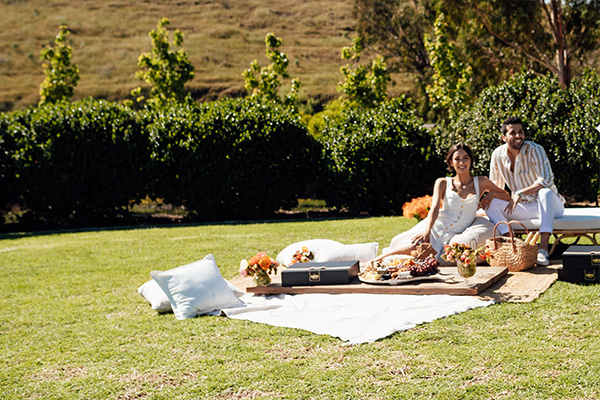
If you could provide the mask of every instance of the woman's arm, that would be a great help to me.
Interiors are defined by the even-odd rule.
[[[508,201],[512,200],[510,194],[505,190],[499,187],[492,181],[488,178],[484,176],[479,176],[479,184],[480,190],[483,194],[480,204],[481,208],[486,209],[490,206],[489,205],[494,198],[498,198],[502,200]]]
[[[433,226],[439,214],[441,201],[445,193],[446,187],[446,178],[438,178],[435,183],[434,188],[432,199],[432,203],[431,208],[426,219],[427,221],[424,232],[421,233],[412,238],[411,242],[416,245],[420,242],[430,243],[430,233]]]
[[[424,232],[417,235],[411,239],[411,244],[404,246],[401,248],[396,248],[375,258],[372,262],[377,262],[388,256],[398,254],[410,253],[410,250],[416,249],[416,244],[420,241],[429,242],[429,237],[431,229],[439,214],[440,204],[440,199],[444,196],[446,188],[445,178],[441,178],[436,181],[432,198],[432,204],[426,221],[426,228]]]

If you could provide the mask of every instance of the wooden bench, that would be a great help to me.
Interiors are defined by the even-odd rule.
[[[554,242],[550,249],[549,253],[552,254],[558,244],[565,238],[576,237],[574,244],[577,244],[582,237],[586,237],[595,245],[600,244],[600,239],[596,236],[600,234],[600,207],[586,208],[566,208],[562,217],[554,220],[553,229]],[[530,219],[528,220],[520,220],[526,227],[530,231],[538,231],[540,224],[540,219]],[[526,232],[518,224],[512,224],[516,234],[523,236]]]

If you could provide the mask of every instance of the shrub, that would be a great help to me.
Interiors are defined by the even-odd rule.
[[[578,200],[595,200],[599,194],[600,159],[598,152],[600,137],[595,129],[600,123],[600,78],[596,72],[589,71],[578,81],[574,81],[569,89],[561,89],[556,81],[550,77],[539,77],[530,72],[516,75],[501,85],[484,90],[475,104],[453,121],[438,125],[435,130],[438,152],[459,140],[471,145],[477,158],[475,169],[477,173],[488,175],[489,170],[489,161],[493,150],[502,143],[500,136],[501,123],[507,116],[518,115],[523,120],[527,138],[543,146],[550,160],[555,176],[555,182],[561,193],[568,197]]]
[[[19,141],[14,157],[20,168],[18,195],[12,194],[13,198],[18,197],[22,206],[29,210],[34,219],[46,221],[50,226],[98,223],[104,219],[110,219],[126,214],[130,201],[143,198],[145,194],[144,169],[149,156],[148,141],[138,117],[133,111],[119,104],[92,100],[84,100],[73,103],[59,103],[21,111],[12,115],[12,138]]]
[[[402,214],[402,204],[414,197],[421,196],[431,192],[435,178],[443,174],[443,164],[435,155],[432,148],[432,138],[416,115],[412,105],[406,98],[397,98],[368,110],[353,108],[346,108],[339,117],[333,120],[325,119],[325,126],[320,139],[323,145],[323,156],[328,168],[327,179],[322,188],[323,196],[330,205],[359,212]]]
[[[17,148],[17,143],[15,138],[11,133],[11,128],[12,122],[7,114],[0,114],[0,204],[0,226],[4,223],[3,213],[8,210],[10,206],[18,203],[17,182],[18,172],[16,164],[15,156]]]
[[[163,197],[166,202],[185,205],[197,219],[204,220],[263,218],[280,209],[294,207],[307,185],[316,175],[319,152],[316,141],[310,137],[296,114],[289,108],[273,103],[262,103],[256,99],[247,98],[200,104],[190,104],[164,109],[147,117],[153,122],[148,127],[155,148],[153,157],[157,180],[154,186],[154,194]]]

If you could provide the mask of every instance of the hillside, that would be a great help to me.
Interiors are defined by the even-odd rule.
[[[185,36],[184,47],[196,69],[196,78],[186,86],[197,99],[210,100],[225,96],[244,95],[242,72],[256,58],[261,66],[266,64],[264,38],[269,31],[284,39],[281,49],[290,59],[289,74],[302,80],[304,97],[327,99],[338,95],[335,84],[342,78],[339,69],[342,63],[339,56],[341,48],[351,44],[355,24],[352,18],[353,1],[341,0],[225,0],[135,1],[131,0],[92,2],[83,0],[57,1],[36,0],[28,1],[3,1],[0,22],[3,28],[0,33],[0,110],[19,109],[38,102],[40,84],[44,79],[39,58],[40,48],[52,42],[60,24],[67,24],[72,31],[69,39],[73,49],[73,60],[80,68],[80,80],[75,92],[75,98],[93,97],[119,100],[125,98],[134,87],[147,85],[134,77],[138,57],[140,53],[150,50],[151,42],[147,32],[155,28],[159,18],[166,17],[171,21],[170,30],[181,29]],[[398,84],[391,88],[395,95],[409,86],[407,77],[399,75],[393,78]]]

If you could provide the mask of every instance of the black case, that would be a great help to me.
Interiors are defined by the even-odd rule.
[[[359,275],[359,261],[337,261],[335,262],[318,262],[296,263],[281,271],[281,278],[282,286],[299,286],[347,284]]]
[[[558,269],[558,279],[562,281],[577,283],[600,283],[600,246],[593,245],[573,245],[568,247],[562,256],[563,266]]]

